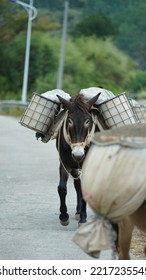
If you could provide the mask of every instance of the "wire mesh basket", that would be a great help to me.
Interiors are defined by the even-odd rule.
[[[106,125],[110,128],[115,127],[119,127],[125,125],[137,123],[138,121],[136,117],[132,107],[130,103],[128,98],[125,93],[123,93],[111,99],[100,104],[99,107],[98,107],[105,121]]]
[[[20,124],[30,129],[34,130],[43,134],[44,135],[48,134],[52,129],[54,121],[54,119],[58,112],[60,108],[59,104],[40,95],[35,93],[32,98],[25,111],[22,117],[21,116]]]
[[[133,105],[132,108],[133,106],[133,110],[137,120],[138,121],[141,123],[146,123],[146,106],[144,105]]]

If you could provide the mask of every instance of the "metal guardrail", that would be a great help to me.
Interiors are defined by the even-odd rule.
[[[26,101],[25,103],[21,101],[9,100],[1,100],[0,103],[0,111],[1,111],[6,108],[14,108],[18,107],[24,109],[26,108],[28,103]]]

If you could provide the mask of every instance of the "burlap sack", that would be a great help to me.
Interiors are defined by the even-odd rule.
[[[96,134],[93,140],[93,144],[89,151],[84,163],[82,171],[82,188],[83,196],[86,201],[93,210],[96,213],[100,214],[101,225],[104,232],[104,217],[115,223],[117,223],[125,217],[135,212],[146,199],[146,125],[142,124],[132,125],[114,129],[113,130],[101,132]],[[98,232],[98,230],[91,231],[94,227],[92,224],[92,229],[88,230],[88,233],[91,238],[83,249],[85,252],[89,251],[92,256],[92,251],[90,251],[90,246],[88,246],[92,239],[97,241],[91,247],[100,250],[101,246],[101,236]],[[84,235],[79,241],[78,237],[83,228],[81,226],[74,235],[73,239],[78,245],[83,243]],[[107,249],[109,244],[107,240]],[[86,226],[84,225],[84,231]],[[91,236],[91,232],[92,231],[92,238]],[[87,225],[89,229],[88,222]]]
[[[99,258],[100,254],[100,251],[112,248],[114,250],[115,245],[116,235],[114,231],[113,230],[111,223],[106,219],[98,214],[98,218],[97,216],[90,218],[88,222],[80,226],[76,232],[75,233],[72,239],[84,252],[95,258]]]

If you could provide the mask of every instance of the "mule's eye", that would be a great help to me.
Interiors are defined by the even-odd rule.
[[[73,126],[73,123],[72,119],[68,118],[68,124],[69,126]]]
[[[85,126],[88,127],[90,122],[89,123],[89,119],[87,119],[84,123]]]

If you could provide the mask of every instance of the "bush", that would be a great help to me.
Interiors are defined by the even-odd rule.
[[[131,74],[136,68],[136,64],[126,55],[122,52],[117,49],[110,40],[104,40],[93,37],[83,38],[83,37],[74,41],[69,39],[67,46],[66,51],[64,72],[64,76],[63,87],[67,88],[68,91],[73,92],[73,87],[77,92],[82,88],[100,85],[111,90],[118,93],[125,90]]]
[[[72,33],[72,35],[77,36],[89,36],[94,35],[98,37],[99,38],[103,38],[115,35],[117,31],[115,26],[109,17],[108,17],[103,13],[100,10],[100,12],[93,14],[90,15],[78,23]]]
[[[79,92],[81,88],[85,88],[93,86],[102,86],[109,89],[115,93],[119,93],[126,90],[128,85],[130,91],[129,78],[136,68],[135,63],[127,56],[116,48],[110,40],[97,39],[96,37],[83,37],[75,40],[69,37],[65,47],[65,56],[64,65],[63,82],[62,89],[73,95]],[[60,49],[60,40],[56,37],[49,37],[47,33],[37,32],[33,32],[32,36],[30,56],[30,61],[28,83],[28,91],[27,95],[29,99],[34,91],[39,93],[56,88],[59,63]],[[3,62],[3,71],[1,75],[1,88],[2,98],[6,98],[5,93],[12,93],[13,99],[17,100],[21,98],[22,85],[24,68],[24,60],[25,44],[26,38],[25,33],[22,33],[17,36],[14,39],[7,47],[7,51],[5,54],[5,65]]]
[[[139,91],[143,91],[145,89],[146,91],[146,71],[139,71],[135,73],[132,77],[129,83],[129,87],[135,92]]]

